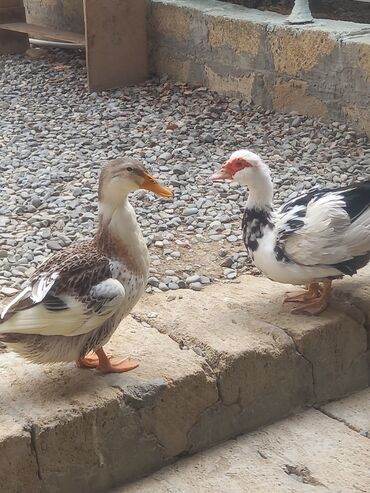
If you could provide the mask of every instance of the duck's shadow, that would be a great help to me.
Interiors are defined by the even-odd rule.
[[[0,404],[1,414],[8,414],[17,420],[36,421],[40,418],[47,420],[62,414],[66,416],[70,413],[80,413],[92,408],[95,404],[100,406],[109,401],[123,395],[123,388],[138,383],[138,376],[125,374],[104,375],[94,370],[77,368],[72,364],[60,364],[45,366],[27,363],[13,353],[5,353],[0,355],[0,393],[1,397]]]

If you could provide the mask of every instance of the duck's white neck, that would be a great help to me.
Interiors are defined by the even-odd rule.
[[[96,238],[99,246],[104,250],[108,256],[115,257],[122,257],[122,261],[126,261],[137,270],[143,271],[147,271],[149,267],[149,259],[147,247],[136,218],[134,210],[126,197],[119,205],[103,202],[99,202],[99,224]]]
[[[249,193],[246,206],[249,208],[264,209],[271,209],[273,202],[273,186],[270,175],[268,170],[256,171],[254,176],[250,176],[248,180],[247,186],[249,190]]]

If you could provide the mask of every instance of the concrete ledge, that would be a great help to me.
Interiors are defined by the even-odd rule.
[[[286,17],[271,12],[263,12],[213,0],[151,0],[150,27],[152,71],[160,75],[166,74],[175,79],[202,85],[221,93],[239,96],[257,105],[283,112],[295,111],[301,114],[335,120],[345,120],[358,129],[370,133],[370,33],[368,25],[328,20],[316,20],[313,25],[291,26],[285,24]]]
[[[370,443],[365,430],[369,430],[370,420],[369,405],[370,391],[367,389],[330,405],[330,411],[309,409],[256,431],[179,461],[175,464],[162,469],[149,477],[118,489],[114,493],[153,493],[176,492],[195,493],[202,492],[223,493],[227,491],[231,492],[316,493],[339,492],[354,493],[369,491],[370,477]],[[358,424],[365,426],[362,431],[358,432]]]
[[[368,271],[353,280],[338,282],[337,300],[321,318],[291,316],[288,307],[281,307],[281,296],[286,288],[265,279],[246,276],[231,284],[213,285],[201,292],[181,291],[174,301],[165,294],[147,297],[116,334],[111,343],[112,354],[130,354],[141,361],[141,366],[131,374],[101,376],[94,371],[76,369],[72,364],[41,367],[26,363],[11,353],[0,354],[0,407],[2,419],[0,442],[0,481],[7,486],[7,492],[101,492],[148,473],[182,456],[288,415],[305,406],[319,405],[369,385],[369,355],[368,348],[370,303],[369,305]]]

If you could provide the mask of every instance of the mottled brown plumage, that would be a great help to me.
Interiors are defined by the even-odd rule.
[[[119,372],[133,369],[138,364],[127,360],[113,365],[106,356],[102,348],[109,339],[121,320],[129,313],[144,291],[148,275],[149,261],[146,245],[141,233],[133,210],[127,199],[129,193],[139,188],[146,188],[164,196],[171,196],[170,192],[155,181],[135,159],[125,158],[109,162],[102,170],[99,185],[99,220],[97,233],[93,239],[70,246],[55,254],[38,268],[25,287],[4,309],[0,318],[0,338],[8,343],[13,349],[32,361],[40,363],[77,360],[80,366],[96,367],[105,372]],[[85,357],[91,351],[96,351],[97,357]]]

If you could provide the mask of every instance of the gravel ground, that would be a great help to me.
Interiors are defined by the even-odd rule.
[[[250,265],[241,240],[240,225],[246,192],[236,184],[211,184],[209,175],[236,149],[246,147],[261,154],[271,166],[276,189],[275,201],[278,205],[292,193],[317,185],[349,183],[356,179],[370,176],[370,147],[367,139],[341,123],[324,124],[317,119],[302,117],[295,114],[283,115],[250,106],[245,102],[163,79],[149,81],[139,86],[107,92],[89,94],[86,89],[86,73],[83,55],[50,50],[43,59],[14,56],[0,56],[0,184],[2,193],[0,207],[0,294],[11,296],[41,261],[64,246],[91,236],[95,227],[97,178],[102,164],[106,159],[128,154],[138,158],[175,192],[174,201],[164,201],[149,193],[137,192],[132,199],[152,254],[152,266],[148,292],[189,287],[196,290],[217,279],[234,280],[240,272],[256,272]]]

